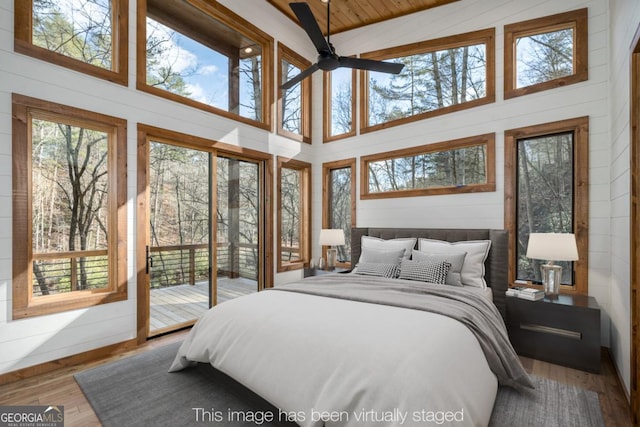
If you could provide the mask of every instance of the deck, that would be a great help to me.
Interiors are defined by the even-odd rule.
[[[157,331],[197,319],[209,309],[208,282],[202,281],[192,285],[186,284],[151,290],[150,303],[150,331]],[[241,278],[234,279],[224,278],[218,278],[217,285],[218,304],[231,299],[257,291],[257,283],[253,280]]]

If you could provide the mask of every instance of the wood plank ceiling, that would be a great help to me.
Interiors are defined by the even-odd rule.
[[[459,0],[331,0],[331,33],[334,34],[401,16],[443,5],[454,2]],[[306,0],[310,7],[323,32],[326,36],[327,20],[327,4],[321,0]],[[289,2],[301,0],[266,0],[272,5],[297,23],[296,18],[289,6]]]

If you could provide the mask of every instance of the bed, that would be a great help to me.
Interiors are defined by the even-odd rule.
[[[170,371],[177,371],[198,363],[209,363],[280,409],[278,417],[305,426],[380,426],[440,424],[447,422],[462,426],[483,426],[489,422],[499,383],[518,388],[533,387],[509,342],[502,317],[505,311],[507,232],[503,230],[472,230],[353,228],[352,233],[352,259],[361,261],[355,273],[317,276],[226,302],[213,308],[198,321],[180,347]],[[382,246],[405,239],[414,238],[427,246],[433,240],[466,244],[475,241],[490,241],[483,268],[490,298],[485,290],[368,275],[363,261],[365,249],[368,257],[379,252],[360,245],[379,238]],[[412,261],[403,256],[402,265],[408,271]]]

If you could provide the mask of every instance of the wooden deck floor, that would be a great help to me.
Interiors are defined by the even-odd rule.
[[[150,330],[155,331],[198,319],[202,315],[209,309],[208,282],[198,282],[194,286],[186,284],[151,290],[150,306]],[[257,281],[241,278],[234,279],[218,278],[218,304],[231,299],[257,291]]]

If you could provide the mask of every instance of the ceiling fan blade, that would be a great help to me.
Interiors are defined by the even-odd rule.
[[[280,86],[282,90],[287,90],[291,88],[313,73],[319,69],[317,62],[304,70],[294,77]]]
[[[289,4],[299,21],[301,25],[308,35],[315,46],[318,52],[327,52],[331,53],[332,49],[323,35],[321,30],[308,4],[303,2],[296,2]]]
[[[398,74],[402,71],[404,64],[393,63],[375,60],[347,57],[340,57],[339,60],[341,67],[355,68],[364,70],[394,74]]]

